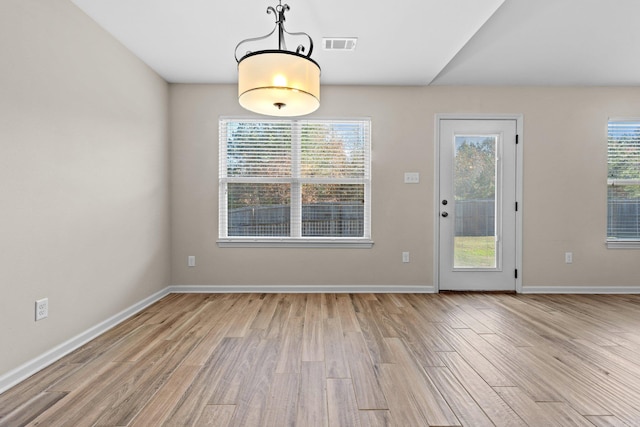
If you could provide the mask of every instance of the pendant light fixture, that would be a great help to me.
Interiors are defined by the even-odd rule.
[[[261,114],[275,116],[299,116],[311,113],[320,106],[320,66],[310,58],[313,48],[313,41],[309,35],[303,32],[289,33],[284,29],[285,13],[290,7],[280,2],[275,8],[270,5],[267,9],[267,14],[273,13],[276,17],[276,25],[270,33],[262,37],[246,39],[237,44],[235,51],[235,58],[238,64],[238,93],[240,105],[246,109]],[[238,59],[238,50],[246,43],[255,42],[269,38],[278,30],[278,48],[271,50],[248,51]],[[308,40],[308,48],[301,44],[293,52],[286,49],[285,34],[291,36],[305,36]]]

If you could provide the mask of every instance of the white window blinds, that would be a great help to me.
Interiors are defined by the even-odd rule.
[[[219,239],[333,239],[370,239],[370,121],[366,119],[356,120],[273,120],[230,119],[224,118],[219,121],[220,149],[219,189],[220,193]]]
[[[621,120],[611,120],[608,124],[608,204],[607,237],[609,241],[622,240],[640,241],[640,120],[633,121]]]

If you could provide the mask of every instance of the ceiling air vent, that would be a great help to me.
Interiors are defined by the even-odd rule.
[[[355,50],[358,38],[354,37],[335,37],[329,38],[325,37],[322,41],[323,45],[323,49],[329,51],[351,51]]]

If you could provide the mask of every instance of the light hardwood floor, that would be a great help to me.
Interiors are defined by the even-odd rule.
[[[640,426],[640,296],[588,296],[443,293],[436,295],[389,294],[172,294],[0,396],[0,426],[156,426],[160,425],[231,426],[616,426]]]

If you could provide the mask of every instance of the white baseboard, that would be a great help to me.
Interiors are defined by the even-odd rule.
[[[10,371],[0,376],[0,394],[68,354],[122,322],[170,293],[168,287],[146,298],[104,321],[72,338],[41,355]]]
[[[640,294],[640,287],[635,286],[631,287],[626,287],[618,286],[614,287],[600,286],[523,286],[520,293],[527,294]]]
[[[291,285],[263,286],[259,285],[251,286],[228,286],[206,285],[176,285],[168,287],[171,293],[436,293],[434,286],[403,286],[381,285],[316,285],[312,286],[304,285]]]

